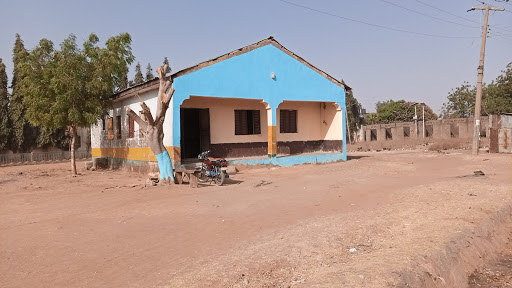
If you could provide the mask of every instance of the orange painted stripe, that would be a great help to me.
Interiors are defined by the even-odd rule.
[[[92,157],[108,157],[140,161],[157,161],[156,157],[152,151],[149,147],[123,147],[119,148],[105,147],[103,148],[92,148]],[[174,152],[172,146],[166,147],[172,160],[174,160],[176,156]],[[175,150],[179,149],[174,149]]]
[[[275,125],[271,125],[273,126],[268,126],[268,154],[271,155],[275,155],[277,152],[277,129]]]

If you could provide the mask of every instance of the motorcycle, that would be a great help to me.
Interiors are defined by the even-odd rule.
[[[224,183],[225,179],[230,177],[227,173],[227,168],[228,164],[226,160],[221,158],[213,158],[209,157],[210,151],[206,151],[199,154],[198,158],[201,162],[200,172],[198,178],[199,183],[213,182],[217,185],[220,186]]]

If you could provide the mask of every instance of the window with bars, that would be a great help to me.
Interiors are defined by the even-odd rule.
[[[113,121],[113,120],[112,116],[111,118],[110,116],[107,120],[108,128],[108,139],[110,140],[114,139]]]
[[[297,133],[297,110],[280,110],[280,133]]]
[[[121,116],[119,115],[117,116],[116,117],[116,127],[117,139],[121,139],[122,138],[121,129]]]
[[[260,115],[260,110],[235,110],[235,135],[246,135],[261,134]]]
[[[132,138],[136,137],[133,135],[135,135],[134,130],[134,118],[128,115],[128,138]]]

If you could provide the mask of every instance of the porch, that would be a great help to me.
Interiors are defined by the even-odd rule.
[[[262,99],[255,99],[191,96],[179,106],[180,124],[173,127],[180,129],[180,155],[175,155],[175,159],[179,159],[178,163],[192,163],[197,162],[197,155],[203,151],[210,150],[212,157],[226,158],[232,164],[246,165],[267,164],[272,164],[280,166],[288,166],[296,164],[332,162],[346,159],[343,142],[344,137],[343,124],[343,111],[337,103],[325,101],[290,101],[286,100],[272,105]]]

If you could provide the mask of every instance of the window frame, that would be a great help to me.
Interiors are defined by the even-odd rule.
[[[118,139],[122,139],[122,133],[121,129],[122,131],[121,115],[117,115],[116,118],[116,138]]]
[[[128,137],[126,138],[132,139],[130,138],[135,138],[135,122],[134,118],[129,115],[127,115],[128,127]]]
[[[235,129],[234,134],[235,136],[250,135],[261,135],[261,110],[235,109],[234,114]],[[242,127],[245,123],[246,127]]]
[[[284,134],[297,133],[298,133],[298,111],[295,109],[280,109],[280,116],[279,114],[280,120],[280,133]],[[293,124],[291,123],[294,122]]]

